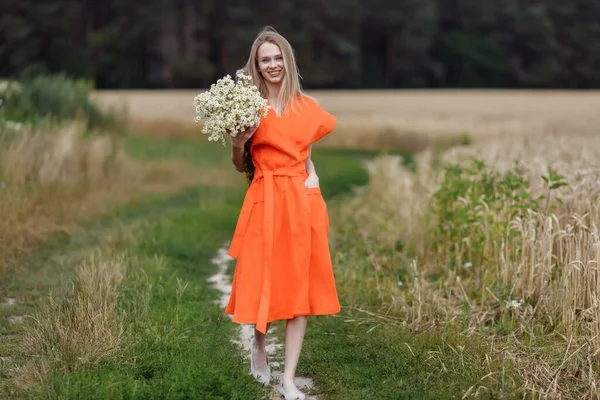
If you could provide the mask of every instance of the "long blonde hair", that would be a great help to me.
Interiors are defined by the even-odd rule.
[[[278,107],[273,109],[279,117],[283,112],[287,113],[290,108],[295,111],[298,103],[296,100],[301,96],[306,96],[300,84],[300,76],[293,49],[289,42],[271,26],[265,26],[259,33],[252,45],[247,63],[245,69],[252,78],[253,84],[258,87],[263,97],[267,98],[268,92],[268,88],[259,70],[257,63],[257,53],[260,46],[265,43],[271,43],[278,46],[282,54],[285,72],[282,81],[278,99]]]

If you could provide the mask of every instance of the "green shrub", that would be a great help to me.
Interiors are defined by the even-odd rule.
[[[35,126],[49,121],[58,122],[76,118],[86,118],[89,131],[99,129],[120,131],[119,120],[115,112],[103,110],[91,101],[89,96],[93,88],[93,83],[87,80],[70,78],[63,74],[56,75],[42,75],[26,78],[19,82],[9,81],[0,81],[0,97],[2,101],[0,109],[0,120],[23,122]]]
[[[550,169],[547,176],[542,176],[547,188],[547,194],[535,197],[531,195],[529,181],[515,168],[502,174],[490,168],[481,160],[472,160],[468,165],[452,164],[445,166],[445,174],[440,186],[434,194],[430,204],[433,221],[432,228],[431,243],[441,261],[450,268],[463,267],[476,267],[498,255],[495,249],[501,242],[512,243],[521,239],[518,233],[510,230],[510,221],[517,217],[525,217],[528,210],[538,211],[542,209],[548,210],[551,192],[567,184],[564,177]]]

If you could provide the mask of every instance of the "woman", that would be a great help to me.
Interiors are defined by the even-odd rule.
[[[287,319],[285,341],[285,369],[278,390],[287,399],[304,399],[305,395],[298,390],[293,381],[309,315],[335,314],[340,311],[328,244],[329,221],[326,205],[320,191],[318,177],[310,157],[312,144],[332,131],[336,123],[336,118],[322,109],[315,100],[305,94],[300,87],[298,70],[292,48],[287,40],[268,26],[261,31],[252,45],[246,69],[271,107],[267,116],[259,124],[232,138],[232,161],[238,171],[247,173],[250,183],[228,253],[237,260],[232,286],[232,293],[225,312],[233,316],[233,323],[255,324],[255,335],[251,348],[251,372],[261,383],[270,384],[271,374],[265,348],[265,337],[271,321]]]

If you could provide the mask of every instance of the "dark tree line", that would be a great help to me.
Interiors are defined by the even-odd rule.
[[[7,77],[64,71],[70,75],[93,79],[99,88],[188,87],[205,87],[226,73],[231,73],[245,62],[250,44],[262,26],[271,25],[287,37],[295,48],[305,86],[309,88],[504,87],[600,88],[600,0],[250,0],[0,0],[0,76]]]

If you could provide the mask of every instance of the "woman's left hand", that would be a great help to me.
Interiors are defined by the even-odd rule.
[[[305,181],[305,188],[312,188],[319,187],[319,179],[317,175],[313,173],[314,174],[309,174],[308,178]]]

